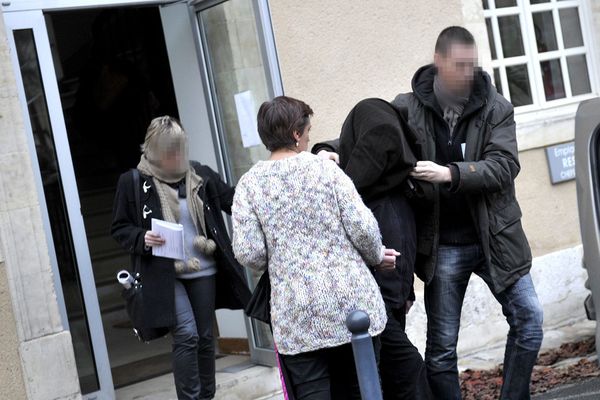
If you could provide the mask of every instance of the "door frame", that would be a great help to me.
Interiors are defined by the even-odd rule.
[[[221,171],[229,183],[233,182],[230,159],[227,153],[223,126],[219,116],[221,114],[212,77],[212,70],[205,30],[200,22],[200,13],[230,0],[191,0],[189,3],[194,24],[197,28],[199,61],[202,66],[205,81],[206,97],[210,110],[214,142],[218,147]],[[265,73],[271,98],[284,94],[277,53],[268,0],[251,0],[253,5],[261,54],[265,61]],[[275,354],[273,350],[259,347],[256,338],[256,333],[251,319],[245,316],[245,321],[252,361],[263,365],[276,366]],[[251,272],[247,269],[245,273],[247,281],[251,282]],[[231,232],[231,220],[228,219],[228,227]]]
[[[36,46],[41,64],[47,64],[42,73],[52,127],[54,132],[60,169],[63,182],[69,182],[64,188],[71,228],[73,235],[84,300],[90,326],[90,333],[101,391],[87,395],[83,398],[95,399],[114,398],[114,391],[107,350],[86,236],[80,209],[79,198],[65,125],[44,16],[44,12],[89,8],[102,8],[126,6],[163,6],[175,3],[183,3],[188,6],[197,52],[197,57],[204,85],[204,95],[206,100],[216,161],[215,167],[231,182],[228,156],[224,150],[222,132],[216,111],[216,107],[209,69],[209,60],[205,51],[205,44],[198,17],[199,12],[228,0],[75,0],[23,0],[13,3],[4,1],[1,6],[6,23],[11,48],[14,54],[14,41],[10,32],[9,22],[18,21],[32,26],[34,20],[39,26],[35,31]],[[275,43],[268,0],[252,0],[254,7],[261,51],[265,60],[266,77],[273,97],[284,94]],[[51,259],[57,296],[64,328],[69,329],[60,279],[51,234],[49,221],[29,118],[24,118],[28,134],[28,142],[34,165],[34,170]],[[255,333],[249,318],[244,318],[253,361],[274,366],[273,352],[256,346]],[[20,99],[24,99],[24,91],[16,57],[12,57],[13,68],[17,76]],[[21,100],[24,117],[29,116],[26,104]],[[106,387],[106,397],[102,394]]]
[[[34,36],[35,44],[55,148],[60,175],[63,183],[62,187],[72,238],[87,322],[99,386],[98,391],[84,395],[84,399],[95,400],[114,399],[114,389],[111,372],[91,261],[80,204],[78,191],[56,75],[45,18],[42,10],[35,10],[4,13],[5,26],[12,55],[11,59],[23,115],[23,120],[27,133],[27,138],[40,204],[54,278],[55,289],[60,310],[63,328],[70,331],[69,326],[58,265],[56,257],[50,224],[33,135],[19,63],[17,58],[13,30],[32,29]]]

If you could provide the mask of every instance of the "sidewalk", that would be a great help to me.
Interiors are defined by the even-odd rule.
[[[217,360],[217,372],[216,376],[217,382],[216,400],[283,400],[278,372],[276,368],[253,365],[248,357],[238,356],[228,356]],[[162,376],[116,390],[116,400],[177,400],[174,386],[172,373]]]

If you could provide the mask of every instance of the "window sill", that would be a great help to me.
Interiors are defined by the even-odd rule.
[[[573,140],[575,131],[574,126],[575,116],[580,102],[596,97],[595,95],[578,97],[574,102],[564,103],[548,108],[536,110],[515,110],[515,120],[517,128],[517,138],[519,151],[535,149]]]

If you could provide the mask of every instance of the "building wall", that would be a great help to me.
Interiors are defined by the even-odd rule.
[[[0,321],[2,321],[2,327],[0,330],[0,354],[2,354],[2,361],[0,369],[0,386],[3,396],[8,399],[23,399],[26,395],[18,349],[18,340],[11,298],[9,291],[5,265],[0,249]]]
[[[581,243],[579,227],[575,180],[551,186],[547,161],[544,148],[525,151],[520,153],[521,172],[516,181],[517,196],[523,212],[523,225],[528,237],[534,257],[540,256],[560,250],[576,246]]]
[[[433,0],[429,1],[407,0],[400,2],[392,0],[374,0],[350,2],[341,0],[322,1],[316,0],[297,1],[279,0],[270,2],[275,37],[285,94],[306,101],[315,112],[311,139],[313,143],[328,138],[337,137],[345,117],[354,104],[366,97],[379,97],[390,100],[399,93],[410,90],[410,81],[417,67],[432,61],[435,40],[440,30],[447,25],[463,23],[461,0]]]

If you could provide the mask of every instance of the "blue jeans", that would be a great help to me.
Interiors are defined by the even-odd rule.
[[[215,309],[215,285],[216,280],[215,275],[193,279],[175,279],[175,302],[176,324],[170,329],[173,341],[173,371],[178,400],[206,400],[214,398],[216,388],[215,377],[215,346],[213,334],[213,325]]]
[[[436,399],[462,399],[458,376],[456,349],[460,323],[461,310],[467,286],[472,273],[479,275],[491,289],[491,279],[485,268],[485,261],[483,253],[479,245],[439,246],[437,268],[433,279],[425,289],[425,303],[428,320],[427,342],[425,358],[431,388]],[[531,277],[528,273],[503,292],[494,295],[501,306],[510,328],[508,334],[504,360],[503,384],[500,399],[522,400],[531,398],[529,388],[531,375],[543,337],[542,325],[543,319],[543,311],[536,294]]]

